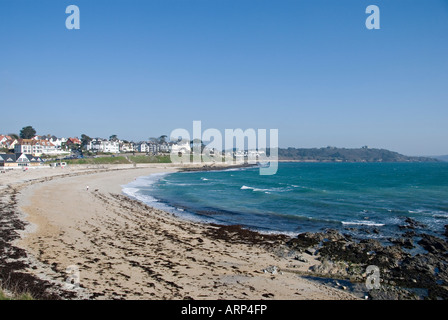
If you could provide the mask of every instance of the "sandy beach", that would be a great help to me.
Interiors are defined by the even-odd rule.
[[[306,262],[302,262],[289,255],[284,236],[265,236],[235,228],[189,222],[121,195],[122,186],[139,177],[161,172],[173,172],[180,169],[170,164],[155,164],[136,167],[129,166],[73,167],[8,172],[0,176],[1,186],[0,193],[3,205],[3,215],[14,212],[16,221],[24,222],[18,237],[11,237],[10,247],[3,243],[2,255],[13,251],[19,253],[17,260],[23,264],[15,265],[5,259],[11,265],[11,269],[3,268],[3,278],[7,272],[14,273],[13,266],[17,266],[17,271],[45,282],[45,292],[53,292],[55,297],[75,299],[219,299],[321,299],[357,299],[350,293],[307,280],[298,274],[320,263],[313,255],[306,256]],[[67,287],[67,268],[74,268],[78,273],[79,287]],[[63,294],[64,289],[71,294]]]

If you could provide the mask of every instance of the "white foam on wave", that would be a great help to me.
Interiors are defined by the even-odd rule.
[[[269,194],[273,192],[286,192],[290,191],[290,189],[284,188],[257,188],[244,185],[239,189],[244,190],[251,190],[255,192],[263,192]]]
[[[164,173],[154,173],[149,176],[145,176],[139,177],[130,183],[126,185],[122,185],[122,193],[131,198],[142,202],[152,207],[172,214],[181,219],[188,221],[199,223],[209,223],[214,222],[213,220],[198,216],[182,208],[175,207],[160,201],[152,196],[142,193],[141,190],[142,188],[146,189],[155,183],[163,179],[163,177],[171,173],[168,172]]]
[[[222,172],[226,172],[239,171],[243,171],[251,169],[258,169],[258,167],[253,166],[249,166],[247,167],[231,168],[220,170],[218,171]]]
[[[257,188],[252,187],[243,185],[240,189],[243,190],[251,190],[255,192],[265,192],[272,191],[271,189],[267,189]]]
[[[152,204],[159,201],[157,199],[151,196],[147,195],[141,193],[141,188],[148,187],[159,181],[165,176],[170,173],[155,173],[148,176],[144,176],[138,177],[133,181],[125,185],[122,185],[122,193],[132,198],[143,202],[148,204]]]
[[[378,227],[386,225],[383,223],[378,223],[371,221],[361,221],[357,220],[355,221],[342,221],[340,222],[344,225],[359,225],[374,226],[378,226]]]
[[[432,217],[437,218],[448,218],[448,212],[440,210],[424,209],[418,209],[414,210],[408,210],[409,213],[416,214],[420,214],[420,215]]]
[[[265,230],[249,227],[245,229],[256,232],[260,234],[267,235],[285,235],[291,237],[297,237],[298,232],[287,231],[283,231],[277,230],[279,231],[273,230]]]

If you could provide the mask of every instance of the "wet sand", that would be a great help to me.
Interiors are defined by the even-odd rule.
[[[9,172],[0,176],[3,186],[0,190],[3,201],[15,190],[16,204],[20,218],[26,222],[26,227],[12,244],[26,253],[24,272],[33,276],[51,282],[54,287],[63,288],[68,276],[67,267],[74,266],[79,273],[79,288],[70,291],[72,296],[60,294],[62,298],[97,299],[276,299],[345,299],[357,299],[349,293],[304,279],[296,273],[305,272],[312,266],[321,263],[312,256],[307,256],[308,262],[301,262],[286,254],[288,250],[285,236],[265,236],[236,228],[190,222],[121,195],[121,186],[131,182],[137,177],[159,172],[173,172],[180,169],[172,165],[153,164],[144,167],[114,166],[93,168],[77,167]]]

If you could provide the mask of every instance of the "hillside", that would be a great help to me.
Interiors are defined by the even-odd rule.
[[[279,148],[278,155],[279,160],[313,161],[332,162],[436,162],[440,160],[428,157],[413,157],[407,156],[391,151],[383,149],[377,149],[364,147],[362,148],[355,148],[351,149],[345,148],[328,147],[324,148],[293,148]]]
[[[435,156],[431,157],[437,159],[441,161],[448,162],[448,155],[443,155],[439,156]]]

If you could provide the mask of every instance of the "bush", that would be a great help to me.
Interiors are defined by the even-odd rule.
[[[5,300],[34,300],[32,296],[30,294],[26,293],[20,294],[16,294],[11,296],[7,295],[0,289],[0,301]]]

